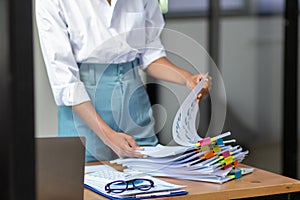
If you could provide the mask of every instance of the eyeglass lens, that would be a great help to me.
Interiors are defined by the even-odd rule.
[[[107,192],[120,193],[124,192],[126,190],[131,190],[136,189],[144,191],[149,190],[152,186],[153,188],[154,184],[152,180],[146,179],[133,179],[135,180],[127,181],[128,182],[121,180],[115,181],[110,183],[105,186],[105,189]]]

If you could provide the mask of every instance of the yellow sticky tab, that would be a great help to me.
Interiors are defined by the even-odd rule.
[[[234,157],[230,156],[226,158],[225,157],[224,161],[226,165],[227,165],[233,162],[233,158]]]
[[[228,175],[229,178],[234,179],[236,177],[233,175]]]
[[[196,147],[200,147],[200,143],[197,142],[195,145]]]

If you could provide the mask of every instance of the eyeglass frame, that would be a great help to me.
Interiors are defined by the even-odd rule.
[[[137,189],[142,191],[146,191],[152,189],[150,188],[154,187],[154,183],[153,180],[149,179],[139,178],[135,179],[129,180],[128,181],[122,180],[117,180],[109,183],[105,185],[105,191],[108,193],[112,192],[115,193],[121,193],[129,189]],[[127,186],[123,188],[125,189],[111,189],[110,187],[112,184],[119,183],[117,182],[125,184]],[[151,184],[147,185],[143,185],[137,186],[133,183],[136,181],[147,181]],[[134,188],[128,188],[128,184],[131,183],[133,187]],[[146,189],[142,187],[149,186]]]

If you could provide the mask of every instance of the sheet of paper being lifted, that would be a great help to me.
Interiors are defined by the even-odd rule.
[[[178,110],[176,114],[173,122],[172,133],[174,141],[178,144],[184,146],[192,146],[198,141],[203,138],[201,138],[197,133],[196,126],[196,119],[199,108],[198,102],[196,101],[197,97],[197,96],[202,89],[203,89],[205,81],[207,77],[207,73],[190,93],[186,98]]]

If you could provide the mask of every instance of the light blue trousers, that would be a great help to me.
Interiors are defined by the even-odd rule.
[[[138,60],[131,61],[133,62],[105,65],[107,64],[80,64],[80,78],[84,83],[91,100],[97,112],[108,125],[114,130],[118,132],[123,132],[134,137],[137,143],[143,146],[151,146],[156,145],[158,141],[154,131],[154,120],[149,99],[143,84],[138,73]],[[86,139],[86,162],[116,159],[117,155],[107,146],[100,139],[75,113],[70,106],[58,106],[58,134],[61,136],[84,136]]]

